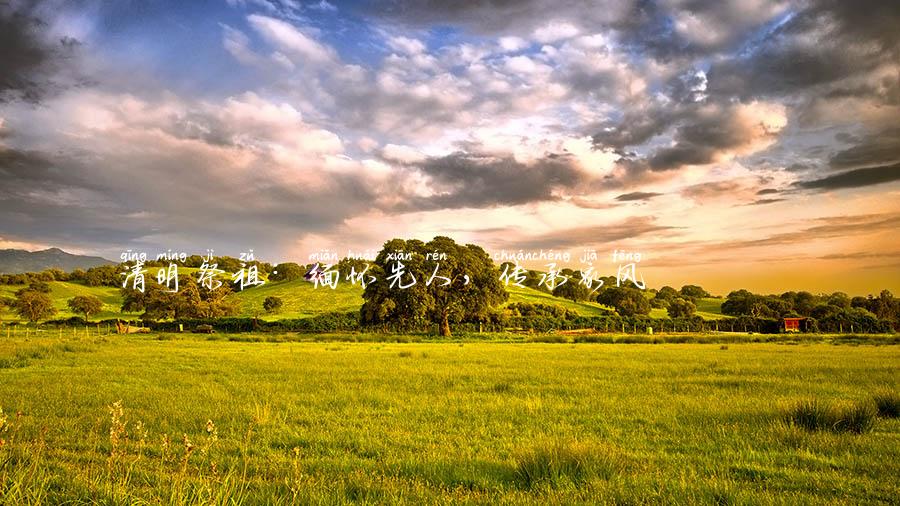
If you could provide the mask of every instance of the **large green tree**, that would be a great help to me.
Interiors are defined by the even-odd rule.
[[[622,316],[627,316],[644,315],[649,314],[651,307],[649,302],[641,290],[634,288],[613,286],[599,291],[596,301],[602,304],[614,307],[617,313]]]
[[[67,305],[73,312],[83,314],[86,320],[92,316],[100,313],[103,307],[103,304],[101,300],[95,296],[91,295],[79,295],[68,300]]]
[[[668,315],[672,318],[681,318],[693,316],[696,311],[696,305],[690,300],[679,297],[671,301],[667,309]]]
[[[436,237],[427,243],[417,240],[393,239],[385,243],[367,274],[374,276],[377,280],[367,284],[363,294],[364,302],[360,316],[364,323],[392,322],[411,327],[429,323],[438,323],[441,336],[451,336],[451,322],[476,321],[487,318],[489,310],[506,301],[508,295],[499,279],[499,273],[489,255],[479,245],[458,245],[449,237]],[[394,256],[401,252],[409,256],[402,259]]]
[[[25,290],[17,293],[17,296],[13,306],[16,313],[21,317],[26,319],[31,322],[36,322],[54,315],[56,311],[50,298],[46,293],[34,290]]]
[[[302,266],[293,262],[284,262],[286,263],[281,263],[275,266],[273,272],[270,274],[268,279],[272,281],[289,281],[301,278],[306,274],[307,270]]]
[[[279,312],[283,306],[283,300],[279,297],[273,296],[269,296],[265,298],[263,304],[263,308],[266,313],[273,314]]]
[[[148,280],[144,292],[130,288],[122,289],[123,297],[122,311],[144,313],[140,316],[144,320],[162,320],[172,318],[215,318],[235,315],[239,309],[237,300],[232,296],[233,291],[226,283],[212,290],[200,285],[192,276],[183,275],[179,277],[179,289],[176,293],[152,280]]]
[[[575,277],[570,277],[565,283],[559,284],[552,290],[552,295],[571,300],[574,302],[589,300],[592,296],[591,291],[587,286],[579,282],[579,279]]]

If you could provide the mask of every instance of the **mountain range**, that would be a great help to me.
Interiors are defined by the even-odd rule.
[[[12,274],[28,272],[37,272],[52,268],[58,268],[68,272],[78,268],[85,269],[102,265],[110,265],[116,263],[100,257],[77,255],[66,252],[58,248],[50,248],[45,250],[35,251],[30,251],[18,249],[6,249],[0,250],[0,273],[7,274]]]

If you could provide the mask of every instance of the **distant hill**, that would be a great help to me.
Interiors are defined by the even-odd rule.
[[[37,272],[52,268],[58,268],[68,272],[78,268],[83,269],[103,265],[111,265],[116,263],[100,257],[90,256],[74,255],[57,248],[52,248],[33,252],[17,249],[8,249],[0,250],[0,273],[7,274],[14,274],[28,272]]]

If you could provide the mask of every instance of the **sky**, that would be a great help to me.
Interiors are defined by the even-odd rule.
[[[597,251],[596,271],[614,276],[613,250],[641,253],[640,270],[649,286],[700,284],[721,295],[739,287],[769,293],[798,290],[874,293],[900,289],[900,2],[823,0],[619,1],[517,0],[341,2],[334,0],[113,1],[0,0],[0,248],[55,248],[116,259],[125,249],[235,255],[252,249],[261,260],[306,262],[311,253],[376,250],[391,237],[429,239],[440,234],[498,252],[569,251],[573,269],[586,250]]]

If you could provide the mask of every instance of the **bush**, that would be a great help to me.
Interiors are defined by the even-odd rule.
[[[534,449],[517,459],[515,474],[518,482],[526,488],[531,488],[541,484],[545,484],[555,487],[567,482],[578,484],[587,477],[591,456],[586,447],[576,444],[566,444],[556,443],[541,446]]]
[[[614,343],[614,337],[607,335],[588,334],[586,335],[580,335],[575,337],[574,340],[575,343],[601,343],[610,344]]]
[[[271,314],[278,313],[283,306],[283,301],[281,298],[274,296],[269,296],[265,298],[263,304],[263,308],[267,313]]]
[[[885,391],[874,394],[873,399],[879,416],[885,418],[895,418],[900,417],[900,395],[892,391]]]
[[[526,342],[535,343],[567,343],[569,342],[568,338],[564,335],[556,334],[542,334],[538,335],[530,336],[526,339]]]
[[[862,402],[835,409],[835,420],[832,429],[835,432],[850,432],[859,434],[871,431],[874,426],[878,412],[872,404],[867,402]]]
[[[289,281],[301,278],[307,273],[305,267],[293,262],[285,262],[275,266],[272,272],[267,278],[271,281]]]
[[[822,430],[830,428],[832,421],[829,408],[822,403],[816,400],[806,400],[799,402],[787,410],[784,416],[785,423],[811,431]]]
[[[811,431],[822,431],[826,430],[837,433],[850,432],[858,434],[870,431],[873,427],[877,413],[876,409],[869,403],[865,402],[838,406],[833,406],[814,399],[799,402],[788,409],[784,415],[785,423]]]

